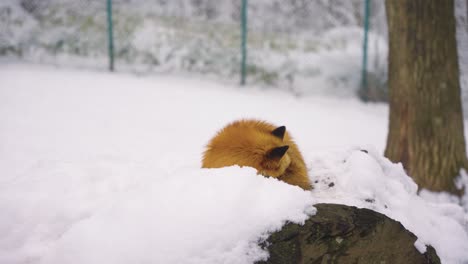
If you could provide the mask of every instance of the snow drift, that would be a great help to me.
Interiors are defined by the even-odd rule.
[[[434,247],[444,263],[467,263],[468,257],[467,213],[455,198],[442,195],[417,195],[415,185],[399,164],[393,164],[379,154],[385,144],[387,109],[382,105],[367,105],[351,100],[317,98],[299,99],[274,91],[240,90],[193,79],[183,80],[166,76],[139,78],[133,76],[60,70],[44,67],[4,64],[0,68],[0,171],[0,232],[0,263],[7,263],[182,263],[249,263],[266,258],[268,254],[256,244],[288,221],[301,223],[314,212],[313,203],[331,202],[370,208],[399,221],[419,238],[415,246],[423,252],[427,243]],[[315,190],[308,192],[276,180],[258,176],[253,169],[233,167],[209,170],[200,168],[200,159],[203,146],[216,131],[228,122],[243,117],[264,119],[287,127],[296,140],[308,164]],[[459,183],[467,182],[465,175]]]

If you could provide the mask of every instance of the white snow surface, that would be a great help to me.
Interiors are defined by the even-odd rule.
[[[148,77],[60,69],[45,66],[4,63],[0,65],[0,213],[0,263],[233,263],[250,263],[269,257],[259,244],[272,232],[281,228],[287,221],[302,223],[317,210],[312,205],[322,202],[338,203],[373,209],[398,221],[418,237],[415,247],[424,253],[425,245],[432,245],[444,263],[468,263],[468,231],[467,197],[459,199],[447,194],[436,194],[425,191],[418,195],[415,183],[408,177],[400,164],[394,164],[382,156],[386,137],[388,108],[381,104],[363,104],[355,100],[319,97],[297,98],[283,92],[252,87],[239,87],[179,76],[156,76]],[[306,160],[315,189],[308,192],[276,180],[259,176],[250,168],[200,169],[200,161],[204,146],[217,130],[238,118],[260,118],[286,127],[296,140]],[[468,176],[462,171],[458,184],[468,184]]]

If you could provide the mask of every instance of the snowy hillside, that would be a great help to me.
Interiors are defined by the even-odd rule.
[[[373,209],[399,221],[418,237],[415,247],[423,252],[427,243],[435,247],[444,264],[468,263],[468,207],[465,199],[465,210],[454,197],[425,192],[423,197],[416,195],[416,186],[399,164],[393,164],[381,155],[385,147],[388,109],[384,104],[363,104],[356,100],[313,97],[299,99],[283,92],[252,87],[237,87],[196,79],[192,77],[180,78],[163,75],[150,77],[66,70],[51,67],[3,63],[0,67],[0,210],[0,263],[64,264],[77,263],[250,263],[268,256],[257,243],[288,221],[300,223],[316,212],[313,203],[334,202]],[[296,140],[306,160],[315,189],[309,192],[273,179],[258,176],[253,169],[233,167],[218,169],[200,169],[200,161],[204,146],[216,131],[228,123],[238,118],[260,118],[286,127]],[[459,184],[468,184],[468,177],[463,172]]]

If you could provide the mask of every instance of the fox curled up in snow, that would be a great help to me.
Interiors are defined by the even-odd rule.
[[[229,124],[218,132],[216,136],[212,138],[208,144],[203,156],[202,165],[203,168],[217,168],[235,165],[252,167],[256,169],[258,174],[269,177],[276,178],[289,184],[298,186],[305,190],[312,189],[304,160],[297,146],[289,134],[284,126],[277,127],[264,121],[254,120],[240,120]]]

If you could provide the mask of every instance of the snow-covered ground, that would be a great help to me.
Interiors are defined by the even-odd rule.
[[[43,66],[2,63],[0,67],[0,213],[0,263],[250,263],[268,256],[256,243],[288,221],[300,223],[316,211],[312,205],[319,202],[335,202],[373,209],[399,221],[419,238],[415,246],[422,252],[425,244],[432,244],[444,263],[468,263],[468,214],[453,197],[424,192],[423,198],[416,194],[416,186],[399,164],[393,164],[382,156],[385,145],[388,109],[384,104],[364,104],[356,100],[319,97],[296,98],[284,92],[250,87],[236,87],[197,79],[166,76],[138,77],[132,75],[66,70]],[[251,168],[200,169],[200,161],[204,146],[216,131],[228,123],[238,118],[260,118],[286,127],[295,138],[305,157],[315,189],[308,192],[275,180],[258,176]],[[468,181],[464,173],[461,181]]]

